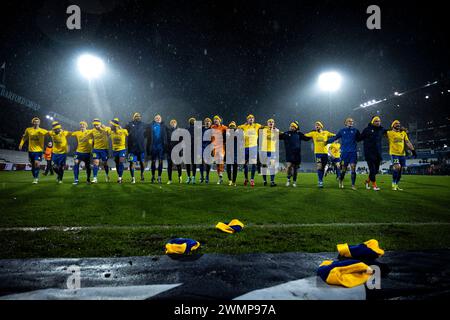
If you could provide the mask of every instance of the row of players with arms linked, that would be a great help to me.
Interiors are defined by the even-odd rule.
[[[268,158],[275,157],[276,153],[275,135],[285,142],[287,167],[287,179],[286,186],[296,186],[298,170],[301,162],[301,141],[313,140],[314,152],[317,165],[318,185],[322,189],[325,167],[329,160],[335,166],[340,188],[344,188],[344,178],[349,167],[351,171],[351,187],[356,190],[357,143],[362,141],[364,145],[364,154],[369,170],[369,176],[365,183],[366,189],[380,190],[376,183],[376,177],[382,160],[381,151],[383,137],[387,138],[393,166],[392,190],[402,190],[399,186],[402,170],[406,165],[406,151],[407,147],[415,157],[416,153],[408,137],[407,133],[398,120],[394,120],[389,129],[382,127],[380,116],[373,116],[366,128],[361,132],[354,127],[354,120],[350,118],[345,119],[345,126],[335,134],[324,129],[324,125],[319,121],[315,122],[313,131],[306,133],[301,132],[297,121],[292,122],[288,131],[282,132],[276,128],[274,119],[269,119],[266,126],[256,123],[254,115],[249,114],[245,124],[237,126],[233,120],[228,126],[223,125],[220,116],[214,116],[213,120],[205,118],[203,122],[203,130],[213,129],[224,134],[232,130],[243,130],[245,155],[244,174],[244,185],[255,186],[256,163],[250,158],[259,152],[265,152]],[[172,184],[172,170],[176,167],[180,184],[182,180],[182,164],[174,164],[171,158],[172,149],[179,143],[171,140],[172,132],[177,129],[177,121],[173,119],[166,127],[160,114],[156,115],[150,124],[144,124],[140,113],[134,113],[131,121],[123,129],[118,118],[111,119],[109,127],[103,125],[99,119],[92,120],[93,129],[89,129],[86,121],[80,121],[80,130],[72,132],[64,130],[59,122],[53,122],[51,131],[40,128],[40,119],[36,117],[32,119],[32,127],[27,128],[20,142],[19,149],[27,142],[30,162],[32,167],[33,183],[38,183],[45,136],[50,136],[54,144],[52,160],[58,183],[62,183],[68,150],[68,137],[74,137],[77,141],[77,147],[74,158],[74,184],[78,184],[80,163],[84,162],[87,174],[87,183],[91,182],[91,171],[93,171],[92,183],[97,183],[99,167],[103,166],[106,176],[106,181],[110,180],[108,163],[110,138],[118,177],[118,182],[122,184],[125,158],[130,164],[131,183],[135,183],[135,169],[138,162],[141,173],[141,181],[144,181],[146,152],[151,161],[152,183],[156,181],[160,184],[164,158],[167,154],[168,166],[168,184]],[[236,185],[238,167],[235,150],[233,159],[225,161],[229,185]],[[192,158],[191,163],[186,163],[187,179],[186,183],[196,184],[197,166]],[[208,183],[211,165],[204,162],[199,165],[201,178],[200,183]],[[218,184],[223,183],[224,161],[217,161]],[[215,144],[213,150],[221,154],[218,156],[224,158],[224,139],[219,146]],[[193,136],[195,119],[190,117],[188,130]],[[275,186],[275,173],[270,171],[270,186]],[[258,137],[261,131],[263,135],[263,146],[258,146]],[[263,175],[264,185],[267,185],[267,174]],[[203,150],[210,142],[208,141],[202,144]],[[154,177],[158,166],[158,177]]]

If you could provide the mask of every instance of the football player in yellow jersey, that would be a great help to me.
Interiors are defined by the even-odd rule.
[[[328,147],[328,151],[329,159],[336,172],[336,179],[339,179],[341,172],[340,173],[341,153],[341,144],[337,142],[332,142]],[[325,171],[325,175],[326,177],[326,173]]]
[[[405,145],[410,149],[414,157],[418,157],[414,148],[414,147],[410,141],[406,132],[401,126],[400,121],[394,120],[391,125],[391,130],[386,131],[386,135],[389,143],[389,153],[391,156],[393,167],[393,171],[392,190],[396,191],[401,190],[398,185],[401,177],[402,172],[402,168],[406,166],[406,154]]]
[[[121,128],[119,118],[115,118],[110,121],[111,126],[111,130],[109,133],[112,143],[113,156],[115,161],[117,173],[118,173],[118,183],[122,183],[122,177],[124,169],[124,165],[126,153],[126,139],[128,135],[128,130]]]
[[[24,143],[28,141],[28,150],[29,160],[31,164],[32,170],[31,170],[33,177],[33,185],[38,183],[40,167],[40,163],[42,159],[43,150],[44,146],[44,142],[45,136],[48,132],[47,130],[40,128],[40,118],[34,117],[31,122],[33,127],[26,128],[25,132],[20,142],[19,146],[19,150],[22,150]]]
[[[97,183],[97,176],[99,168],[100,161],[102,161],[106,176],[106,182],[109,182],[109,168],[107,163],[108,159],[109,151],[109,141],[108,136],[111,129],[101,124],[101,121],[98,119],[94,119],[92,123],[94,128],[89,131],[93,140],[93,148],[92,152],[93,160],[93,183]]]
[[[335,134],[325,130],[323,124],[319,121],[315,121],[315,130],[305,134],[305,137],[310,137],[313,139],[314,147],[314,151],[316,160],[318,177],[318,184],[319,188],[323,188],[323,184],[324,170],[326,165],[328,161],[327,140],[331,137],[335,136]]]
[[[73,170],[74,174],[74,185],[78,184],[79,171],[80,163],[84,162],[86,170],[87,178],[87,183],[90,184],[91,168],[91,161],[92,143],[93,143],[90,130],[88,130],[88,125],[86,121],[82,121],[79,123],[80,127],[79,131],[72,132],[72,136],[77,139],[77,148],[74,157],[74,166]]]
[[[254,115],[250,114],[247,117],[247,122],[237,128],[243,130],[244,136],[245,146],[245,153],[244,176],[245,174],[244,186],[248,185],[248,165],[251,164],[251,177],[250,184],[253,188],[254,184],[254,177],[255,175],[257,162],[258,144],[259,129],[261,129],[262,125],[255,123],[255,119]]]
[[[52,122],[52,130],[48,132],[48,133],[52,139],[53,143],[53,148],[52,159],[54,170],[57,174],[57,181],[60,185],[63,179],[67,156],[68,148],[68,144],[67,137],[70,137],[72,135],[71,132],[63,130],[61,124],[57,121]]]
[[[261,162],[263,162],[262,169],[264,184],[264,186],[267,186],[267,171],[269,172],[271,181],[270,187],[276,187],[275,178],[275,172],[278,153],[277,146],[277,142],[279,138],[279,130],[275,127],[275,123],[274,119],[269,119],[267,122],[267,127],[262,128],[262,137],[263,139],[260,148],[260,150],[263,154],[261,158]]]

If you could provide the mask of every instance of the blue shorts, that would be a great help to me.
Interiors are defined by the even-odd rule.
[[[346,152],[341,154],[341,158],[344,166],[346,166],[349,164],[356,164],[357,162],[357,153],[355,152]]]
[[[64,166],[66,163],[67,154],[57,154],[53,153],[52,158],[53,163],[58,166]]]
[[[257,146],[253,146],[255,147],[246,147],[245,150],[245,161],[248,162],[251,160],[253,160],[255,161],[255,165],[256,164],[258,149],[257,151]],[[250,158],[251,155],[251,159]]]
[[[151,154],[151,160],[164,160],[164,150],[162,149],[152,149]]]
[[[328,161],[328,154],[315,154],[315,159],[317,164],[322,164],[323,168],[325,167]]]
[[[38,161],[42,161],[42,154],[44,153],[40,152],[30,152],[28,153],[30,162]]]
[[[135,153],[130,152],[128,155],[128,161],[131,162],[145,161],[145,152]]]
[[[330,157],[331,163],[340,163],[341,162],[341,158],[340,157],[334,158],[335,157]]]
[[[89,164],[91,157],[90,153],[86,153],[76,152],[74,156],[74,160],[77,160],[82,161]]]
[[[114,158],[118,157],[121,158],[125,158],[126,154],[126,150],[124,148],[123,150],[115,151],[113,151],[113,156]]]
[[[406,158],[405,156],[401,156],[391,155],[392,164],[395,165],[395,164],[399,164],[403,167],[406,167]]]
[[[92,153],[92,157],[94,160],[99,159],[103,161],[107,161],[108,159],[108,150],[106,149],[93,149]]]

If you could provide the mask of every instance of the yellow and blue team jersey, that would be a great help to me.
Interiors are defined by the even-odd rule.
[[[68,146],[67,137],[71,136],[71,132],[65,131],[61,131],[61,132],[57,134],[52,130],[53,131],[49,131],[49,134],[52,139],[53,143],[53,153],[56,154],[66,154],[68,151]]]
[[[311,137],[313,139],[314,147],[314,153],[317,154],[328,154],[327,145],[326,141],[327,142],[328,138],[335,136],[335,134],[328,131],[322,131],[320,132],[316,131],[312,131],[304,135],[307,137]]]
[[[128,136],[128,132],[127,129],[117,129],[116,131],[112,130],[111,130],[109,134],[111,138],[113,151],[118,151],[125,150],[126,148],[126,137]]]
[[[355,245],[349,245],[346,243],[337,245],[337,249],[339,253],[339,256],[347,258],[352,258],[360,260],[373,260],[380,257],[380,256],[384,255],[385,251],[379,247],[379,242],[375,239],[371,239],[361,244]]]
[[[279,131],[280,130],[276,129],[271,130],[271,129],[267,127],[265,128],[264,128],[262,132],[263,138],[262,140],[261,151],[266,152],[275,152],[277,147],[277,142],[279,135]]]
[[[244,124],[239,126],[238,128],[243,130],[244,133],[245,147],[246,148],[256,147],[258,144],[258,139],[259,129],[263,126],[257,123],[255,123],[251,125],[249,124]]]
[[[91,132],[91,130],[87,130],[83,131],[79,130],[72,133],[72,136],[76,137],[77,141],[77,147],[76,152],[79,153],[85,153],[90,154],[92,150],[92,146],[93,142]]]
[[[331,285],[337,285],[347,287],[349,288],[361,285],[367,282],[371,275],[366,272],[370,269],[368,265],[358,260],[352,259],[348,259],[346,260],[337,261],[327,260],[323,261],[317,270],[317,274],[322,280]]]
[[[28,151],[31,152],[43,152],[44,148],[44,144],[45,136],[48,132],[47,130],[40,128],[36,129],[32,127],[30,127],[26,129],[19,146],[21,148],[27,139],[28,141]]]
[[[341,157],[341,147],[340,143],[335,143],[337,142],[330,144],[328,148],[329,152],[332,157],[336,159]]]
[[[91,136],[94,140],[93,149],[100,150],[108,150],[109,148],[109,141],[108,137],[111,130],[108,126],[103,129],[91,129]]]
[[[389,153],[390,155],[399,156],[404,156],[406,155],[405,148],[405,142],[409,142],[409,139],[407,134],[405,131],[401,131],[397,132],[397,131],[390,130],[386,132],[389,144]]]

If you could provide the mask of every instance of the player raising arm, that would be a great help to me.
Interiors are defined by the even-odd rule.
[[[42,159],[44,144],[45,136],[48,132],[47,130],[40,128],[40,118],[34,117],[31,122],[33,127],[26,128],[25,132],[20,142],[19,147],[20,151],[23,147],[24,143],[27,142],[28,144],[28,150],[29,160],[31,164],[32,170],[31,168],[33,179],[33,184],[37,184],[39,177],[40,163]]]
[[[374,116],[368,125],[363,131],[357,141],[363,141],[364,156],[368,166],[369,172],[369,176],[365,183],[366,189],[370,190],[370,183],[372,183],[373,191],[378,191],[381,189],[377,186],[376,179],[376,174],[378,174],[380,165],[382,160],[382,138],[387,130],[381,126],[381,120],[379,116]]]
[[[67,157],[68,147],[67,137],[72,136],[71,132],[63,130],[61,124],[55,120],[52,124],[52,130],[48,132],[48,133],[52,139],[53,143],[53,150],[52,159],[54,170],[57,174],[57,181],[60,185],[63,179],[66,162]]]
[[[315,121],[315,130],[304,135],[313,139],[314,148],[314,152],[316,160],[317,167],[318,181],[318,187],[323,189],[323,182],[324,170],[326,165],[328,161],[327,140],[331,137],[335,136],[335,134],[325,130],[323,124],[319,121]]]
[[[222,124],[222,119],[217,115],[213,117],[214,124],[210,128],[213,129],[211,140],[214,146],[213,153],[214,159],[216,163],[217,171],[219,179],[217,184],[222,184],[223,182],[224,161],[225,155],[225,134],[228,127]]]
[[[387,130],[386,134],[389,144],[389,153],[391,156],[393,167],[393,171],[392,190],[396,191],[399,190],[403,190],[398,185],[402,174],[402,170],[406,165],[406,154],[405,145],[410,149],[415,158],[417,155],[413,145],[409,140],[408,136],[405,130],[402,129],[400,121],[394,120],[391,125],[391,130]]]
[[[168,169],[167,167],[168,176],[168,180],[167,184],[171,184],[172,182],[172,173],[174,164],[175,166],[176,166],[178,175],[178,179],[179,183],[182,183],[182,166],[183,165],[179,164],[175,165],[174,163],[171,155],[173,148],[180,142],[178,141],[173,141],[171,140],[172,134],[176,129],[177,131],[177,122],[175,119],[171,119],[169,125],[167,129],[167,138],[168,144],[167,157]]]
[[[244,135],[245,147],[245,153],[244,176],[245,174],[244,186],[248,185],[248,169],[249,163],[251,166],[251,177],[250,184],[253,188],[254,184],[254,178],[256,171],[257,158],[258,148],[258,141],[259,131],[262,127],[262,124],[255,123],[255,119],[254,115],[250,114],[247,117],[247,122],[237,128],[243,130]]]
[[[77,139],[77,148],[74,157],[74,166],[73,170],[74,174],[74,185],[77,185],[79,182],[79,171],[80,163],[83,161],[86,169],[87,179],[87,183],[90,184],[91,168],[91,161],[92,143],[91,132],[88,128],[88,125],[86,121],[82,121],[79,123],[80,127],[79,131],[72,132],[72,136]]]
[[[161,178],[163,167],[163,163],[164,157],[167,147],[167,128],[163,121],[160,114],[156,114],[153,121],[149,126],[147,132],[147,153],[150,157],[151,163],[151,171],[152,175],[151,179],[151,183],[155,183],[156,161],[158,161],[158,183],[161,184],[162,182]]]
[[[133,114],[133,118],[131,122],[129,122],[125,128],[128,132],[128,159],[130,167],[130,172],[132,180],[132,183],[135,183],[135,163],[139,161],[141,176],[141,181],[144,181],[144,171],[146,166],[145,159],[145,145],[146,125],[141,120],[141,114],[137,112]]]
[[[126,153],[126,138],[128,135],[128,131],[125,129],[121,129],[120,122],[118,118],[114,118],[114,119],[110,121],[111,129],[109,133],[112,143],[112,147],[114,160],[116,165],[116,169],[118,176],[118,183],[122,183],[122,179],[124,168],[124,164]]]
[[[264,186],[267,186],[267,170],[269,173],[271,182],[270,187],[276,187],[275,177],[277,149],[277,140],[280,134],[278,129],[275,126],[275,119],[267,119],[267,126],[262,129],[262,144],[260,147],[260,149],[265,155],[267,162],[266,164],[263,164],[265,172],[263,172],[263,176]]]
[[[312,137],[306,137],[303,133],[299,131],[299,124],[296,120],[290,124],[289,131],[280,134],[280,140],[284,140],[286,153],[287,169],[287,179],[286,186],[289,186],[291,181],[291,177],[293,178],[293,182],[292,186],[295,187],[297,186],[297,175],[298,169],[301,163],[301,141],[309,141]]]
[[[345,121],[345,128],[341,129],[334,137],[328,139],[327,143],[331,143],[339,139],[340,139],[341,143],[341,173],[339,179],[339,187],[344,188],[343,182],[347,168],[350,164],[351,170],[351,179],[352,189],[356,191],[355,181],[356,183],[356,175],[357,153],[357,142],[360,137],[360,133],[358,129],[354,128],[354,120],[351,118],[347,118]]]
[[[108,137],[111,129],[101,124],[101,121],[98,119],[94,119],[92,123],[94,127],[90,132],[92,137],[94,141],[92,153],[93,161],[93,183],[97,183],[97,176],[99,168],[100,162],[101,161],[103,165],[105,171],[106,177],[106,181],[109,182],[109,168],[107,163],[109,154],[109,141]]]

